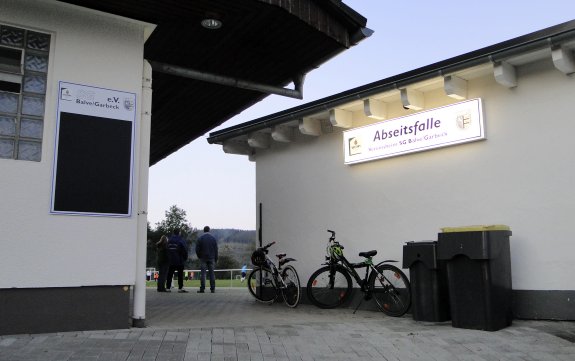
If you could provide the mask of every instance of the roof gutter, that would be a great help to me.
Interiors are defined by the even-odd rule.
[[[332,7],[336,12],[346,18],[348,22],[356,26],[365,27],[367,24],[367,19],[363,16],[347,5],[340,0],[329,0],[326,2],[324,2],[321,4]]]
[[[530,34],[443,61],[359,87],[325,98],[312,102],[232,127],[211,133],[207,140],[211,144],[220,144],[225,140],[248,134],[256,131],[313,115],[321,111],[327,111],[355,100],[362,100],[376,94],[391,90],[399,89],[411,84],[437,77],[448,75],[463,69],[487,63],[497,63],[518,54],[548,47],[553,47],[566,41],[575,39],[575,20],[544,30]]]

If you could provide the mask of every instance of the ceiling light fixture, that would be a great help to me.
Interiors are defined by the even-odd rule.
[[[218,29],[222,27],[223,23],[219,20],[212,18],[208,18],[201,21],[201,24],[204,28],[212,30]]]

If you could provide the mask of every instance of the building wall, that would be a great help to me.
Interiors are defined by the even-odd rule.
[[[550,59],[518,68],[519,87],[511,89],[500,86],[491,75],[468,81],[468,98],[483,98],[486,140],[349,166],[344,165],[342,132],[335,127],[332,133],[315,138],[300,135],[298,141],[285,145],[274,143],[270,149],[256,153],[257,202],[263,204],[263,241],[278,240],[277,248],[298,259],[297,266],[303,284],[323,260],[328,237],[327,228],[336,231],[338,240],[345,246],[348,258],[360,260],[356,253],[373,249],[380,251],[375,261],[389,259],[402,260],[402,246],[408,241],[436,240],[441,227],[452,226],[508,224],[513,232],[511,240],[512,281],[514,290],[567,291],[561,298],[562,307],[572,307],[575,285],[571,276],[575,271],[572,220],[575,209],[575,193],[571,191],[575,178],[573,135],[575,131],[572,100],[575,83],[572,78],[554,69]],[[453,103],[441,90],[425,93],[426,109]],[[389,118],[405,115],[406,111],[398,106],[388,106]],[[573,310],[563,317],[574,319]]]
[[[43,288],[50,290],[89,286],[114,286],[133,285],[135,281],[137,226],[138,165],[140,100],[141,93],[144,35],[144,24],[99,13],[85,11],[53,1],[1,0],[0,23],[52,34],[43,134],[42,157],[40,162],[0,159],[0,206],[2,210],[0,220],[0,289],[20,289]],[[50,215],[50,200],[54,157],[59,81],[63,81],[136,93],[137,101],[135,132],[135,148],[132,216],[123,218],[55,215]]]

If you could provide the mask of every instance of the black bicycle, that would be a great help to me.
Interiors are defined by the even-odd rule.
[[[268,248],[276,242],[271,242],[265,246],[256,249],[251,256],[252,263],[257,267],[252,270],[247,279],[247,283],[249,291],[258,301],[270,304],[277,300],[282,299],[288,307],[296,307],[300,300],[300,282],[299,277],[294,267],[290,265],[285,264],[296,260],[292,258],[287,258],[285,253],[275,255],[278,259],[278,268],[275,264],[267,255],[269,251]]]
[[[387,315],[397,317],[404,315],[409,309],[411,301],[411,294],[409,281],[405,274],[397,267],[387,263],[398,261],[386,260],[374,265],[372,258],[377,254],[376,250],[358,253],[360,257],[365,257],[363,261],[356,263],[350,263],[343,255],[343,246],[335,240],[335,231],[328,230],[331,234],[328,243],[326,261],[325,265],[312,274],[307,284],[307,296],[312,303],[321,308],[332,308],[340,306],[350,297],[353,288],[351,276],[353,277],[359,286],[365,300],[374,299],[379,309]],[[365,277],[362,279],[357,272],[358,268],[366,268]]]

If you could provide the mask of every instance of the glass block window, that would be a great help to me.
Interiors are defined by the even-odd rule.
[[[47,86],[47,76],[51,35],[0,24],[0,158],[34,161],[41,161],[42,141],[44,125],[45,97]]]

